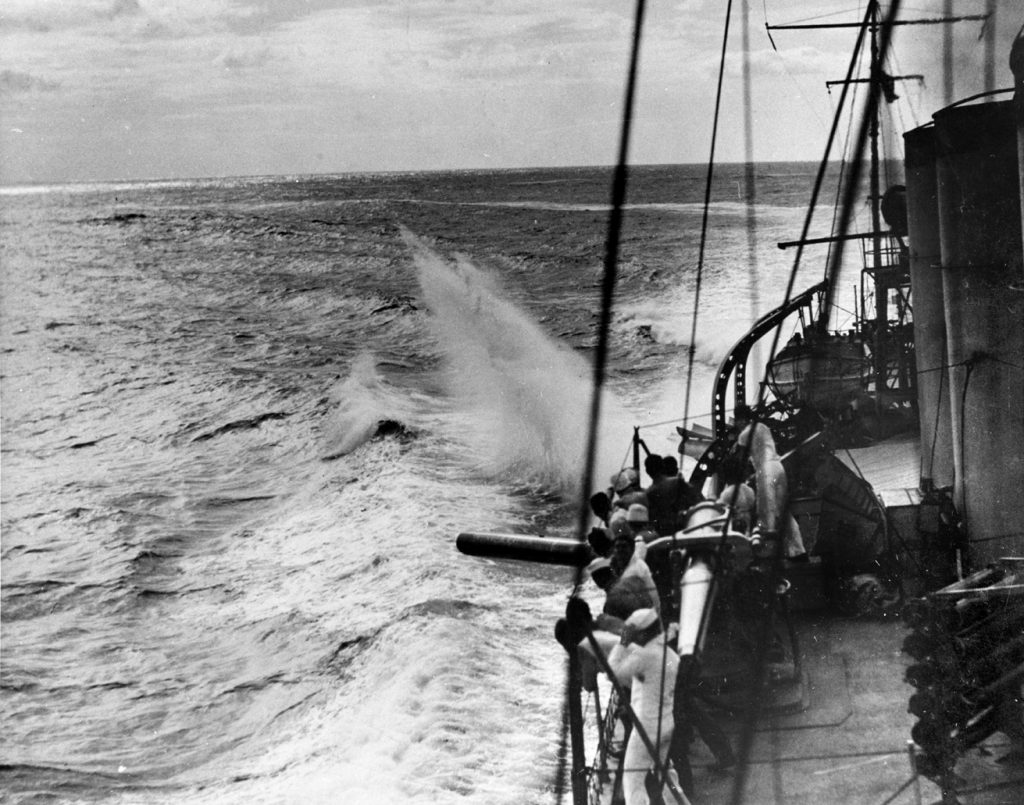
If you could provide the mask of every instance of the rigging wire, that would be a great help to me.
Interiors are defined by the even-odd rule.
[[[589,502],[586,492],[592,487],[597,446],[598,426],[601,410],[601,393],[605,380],[611,320],[617,276],[619,249],[628,175],[627,162],[636,90],[640,45],[646,0],[637,0],[630,60],[624,105],[618,157],[614,172],[610,213],[606,238],[598,336],[593,371],[593,387],[588,424],[587,445],[580,506],[577,525],[577,537],[583,541],[589,516]],[[579,589],[583,571],[578,568],[574,586],[574,593]]]
[[[760,694],[765,681],[767,648],[773,620],[772,608],[767,606],[758,634],[755,652],[755,677],[750,699],[747,718],[741,732],[737,755],[739,760],[730,801],[733,805],[742,804],[749,767],[748,760],[753,747],[755,724],[760,711]],[[819,171],[794,264],[786,291],[786,303],[791,298],[802,249],[802,243],[806,238],[816,198],[819,191],[838,122],[837,114]],[[827,318],[834,292],[834,280],[842,253],[842,239],[830,256],[822,304],[825,314],[819,318],[818,326],[821,330],[827,327]],[[839,235],[844,236],[849,227],[860,174],[860,159],[853,163],[852,175],[843,195]],[[880,91],[878,83],[872,83],[856,141],[856,154],[862,154],[871,122],[876,112]],[[867,6],[864,22],[859,28],[857,42],[840,99],[840,110],[864,39],[865,29],[876,22],[878,10],[876,0],[870,0]],[[888,50],[892,28],[899,11],[899,0],[894,0],[881,26],[881,37],[878,47],[879,59],[883,60]],[[778,327],[775,332],[769,358],[776,353],[780,333]],[[766,388],[762,381],[759,388],[758,403],[763,402]],[[773,563],[769,584],[775,583],[777,564]]]
[[[766,0],[763,0],[763,11],[765,31],[768,40],[773,50],[779,57],[780,64],[792,83],[797,92],[801,97],[808,108],[817,119],[822,128],[826,128],[825,122],[818,113],[816,106],[810,102],[799,83],[787,65],[785,57],[780,53],[772,36],[770,27],[767,16]]]
[[[856,154],[862,153],[880,102],[881,88],[877,82],[872,82],[856,143]],[[842,208],[843,213],[840,225],[840,235],[845,235],[849,228],[862,169],[862,161],[858,159],[853,162],[849,183],[845,190]],[[886,17],[880,27],[880,34],[877,49],[879,63],[883,63],[888,52],[894,23],[898,17],[900,0],[893,0]],[[826,310],[830,309],[835,290],[835,281],[843,255],[845,241],[840,238],[829,262],[823,303]],[[878,5],[872,0],[868,7],[873,11]],[[819,321],[819,328],[823,330],[827,322]]]
[[[928,462],[928,478],[934,478],[934,469],[940,423],[943,417],[942,403],[944,399],[944,393],[943,388],[948,379],[948,371],[941,371],[939,378],[939,383],[934,405],[935,415],[935,421],[931,441],[931,447]],[[943,355],[946,351],[947,341],[945,331],[943,331],[942,346]],[[922,456],[920,476],[924,477],[924,464]]]
[[[748,271],[751,321],[757,321],[760,317],[760,305],[758,279],[756,197],[755,169],[753,146],[752,84],[750,50],[750,11],[749,0],[743,0],[742,17],[742,45],[743,61],[742,66],[743,88],[744,135],[745,145],[744,154],[745,166],[744,171],[746,202],[747,257],[750,270]],[[759,351],[754,358],[755,364],[759,362]]]
[[[711,191],[713,184],[714,159],[718,125],[721,93],[725,69],[729,27],[731,16],[732,4],[731,0],[727,4],[725,24],[720,61],[715,113],[713,124],[702,218],[702,226],[698,264],[698,270],[689,353],[688,368],[684,409],[684,424],[689,421],[689,408],[692,383],[700,289],[709,214]],[[728,520],[723,523],[717,554],[720,556],[726,545],[728,532]],[[704,632],[710,619],[710,607],[706,607],[701,614],[701,621],[698,633]],[[709,597],[713,597],[711,591],[718,582],[718,566],[712,576]],[[730,504],[734,507],[739,489],[737,484]],[[686,435],[684,431],[680,452],[685,453]]]
[[[896,104],[898,114],[900,118],[902,131],[908,131],[921,125],[917,110],[914,106],[909,97],[905,96],[905,104]],[[901,65],[894,52],[890,56],[895,73],[902,74],[904,70]],[[907,126],[904,119],[903,110],[904,105],[911,116],[912,125]],[[922,75],[917,77],[918,85],[924,85],[924,79]]]
[[[967,396],[973,371],[978,362],[972,357],[965,360],[965,374],[961,391],[960,402],[960,447],[961,465],[966,467],[967,463],[963,457],[966,453],[966,408]],[[967,496],[963,495],[960,501],[961,514],[962,522],[969,528],[969,518],[967,506]]]
[[[840,203],[843,184],[847,174],[848,158],[854,121],[854,115],[851,113],[847,120],[847,126],[843,141],[842,152],[832,205],[832,220],[830,226],[830,231],[834,236],[837,232],[837,225],[840,212]],[[848,106],[852,109],[856,103],[858,95],[858,85],[853,84]],[[845,105],[845,99],[841,95],[840,102],[835,111],[836,119],[840,116]],[[864,52],[861,47],[860,56],[855,72],[859,74],[863,67]],[[829,243],[826,252],[825,266],[827,267],[835,243]],[[799,253],[794,260],[794,272],[798,270]],[[853,74],[849,74],[844,86],[850,86],[849,77]],[[828,152],[826,151],[825,157],[827,161]],[[821,279],[828,279],[824,275]]]
[[[890,805],[901,794],[918,780],[919,775],[915,773],[880,804],[883,805]]]
[[[587,493],[593,482],[596,455],[602,391],[605,379],[611,319],[617,275],[619,249],[628,173],[627,164],[635,101],[640,49],[646,4],[644,0],[636,0],[631,50],[623,109],[618,156],[614,172],[605,249],[598,338],[593,369],[593,386],[588,425],[586,452],[577,525],[577,539],[583,543],[589,517],[589,497]],[[555,784],[556,802],[561,803],[564,795],[566,741],[574,698],[579,695],[575,689],[574,656],[570,654],[566,676],[562,728],[559,745],[557,774]],[[571,597],[577,596],[583,581],[583,567],[575,568]],[[574,775],[577,758],[574,745]],[[582,746],[578,758],[582,761]]]
[[[710,203],[714,174],[714,163],[720,114],[732,4],[732,0],[728,1],[726,10],[725,27],[722,42],[710,147],[708,167],[706,179],[698,257],[690,340],[688,348],[687,378],[684,401],[684,422],[688,417],[691,395],[698,321],[705,254],[707,242]]]
[[[804,249],[803,242],[807,240],[815,207],[823,185],[828,165],[828,158],[835,140],[842,110],[845,106],[854,73],[861,55],[866,29],[870,21],[875,2],[871,0],[862,25],[858,30],[858,34],[838,103],[837,112],[832,122],[823,157],[819,166],[797,248],[784,297],[783,305],[787,304],[793,296],[797,274]],[[776,355],[780,333],[776,328],[768,358],[769,361]],[[758,403],[763,402],[765,393],[765,385],[762,381],[759,388]],[[828,306],[823,306],[823,310],[828,310]]]

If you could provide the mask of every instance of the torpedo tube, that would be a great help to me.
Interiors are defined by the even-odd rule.
[[[576,567],[585,566],[592,558],[588,543],[574,539],[558,538],[548,538],[540,536],[482,532],[463,532],[457,536],[456,547],[463,554],[494,559],[516,560],[535,563]]]
[[[1019,284],[1022,256],[1021,201],[1016,127],[1012,101],[950,106],[934,115],[941,250],[955,484],[954,498],[969,536],[965,565],[976,568],[1021,549],[1024,517],[1024,451],[1024,371],[1020,365],[1024,347],[1024,295]]]

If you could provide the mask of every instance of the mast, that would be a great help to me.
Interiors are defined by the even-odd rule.
[[[954,91],[953,56],[953,29],[950,25],[943,29],[943,82],[944,106],[948,106],[953,103]],[[944,7],[944,16],[948,17],[952,15],[953,0],[945,0]]]
[[[887,303],[888,285],[877,281],[882,267],[881,249],[880,172],[878,145],[881,104],[877,102],[870,123],[870,189],[869,196],[872,230],[872,263],[875,298],[875,322],[872,358],[875,380],[875,411],[880,411],[886,406],[882,396],[886,386],[887,339],[883,335],[887,328]],[[878,42],[878,2],[872,2],[870,25],[870,79],[876,87],[882,88],[885,79],[879,57]]]
[[[879,116],[877,112],[872,117],[870,123],[870,199],[873,253],[873,265],[876,269],[880,267],[881,228],[879,197],[879,183],[880,185],[878,144],[879,128]],[[880,85],[883,77],[879,60],[878,41],[878,2],[872,2],[870,17],[870,73],[871,81]]]
[[[826,87],[851,83],[869,83],[879,86],[885,98],[890,103],[896,99],[893,87],[895,81],[912,79],[922,81],[924,76],[918,74],[897,76],[887,74],[880,62],[878,42],[879,20],[879,3],[875,0],[870,0],[867,25],[870,29],[870,74],[868,79],[835,80],[826,82]],[[937,18],[903,20],[898,19],[888,22],[892,26],[947,24],[966,21],[981,21],[987,23],[986,38],[986,53],[994,51],[994,34],[995,0],[988,0],[986,14],[952,15],[952,0],[946,0],[943,15]],[[877,256],[880,249],[881,230],[880,223],[879,171],[880,165],[878,150],[879,118],[877,112],[871,122],[870,138],[871,148],[871,207],[874,247]],[[765,25],[767,32],[782,30],[819,30],[862,27],[864,22],[852,23],[814,23]],[[949,104],[953,92],[952,57],[952,29],[947,26],[943,45],[945,70],[944,89]],[[991,68],[986,68],[987,79]]]
[[[986,9],[988,18],[986,21],[984,30],[985,38],[985,92],[992,93],[996,88],[995,65],[996,37],[996,0],[987,0]]]
[[[856,331],[870,349],[871,367],[874,383],[874,404],[879,414],[891,408],[916,405],[913,347],[907,340],[910,286],[909,271],[904,245],[893,236],[905,234],[883,230],[881,179],[882,160],[879,151],[880,103],[874,103],[868,123],[870,232],[852,236],[870,242],[862,269],[860,290],[861,302]],[[870,63],[868,77],[825,82],[826,86],[868,83],[871,89],[871,97],[884,97],[889,104],[896,100],[895,81],[924,80],[922,75],[892,75],[886,72],[879,46],[879,33],[882,25],[878,0],[870,0],[865,18],[860,23],[813,23],[766,26],[767,30],[866,28],[870,35],[869,45]],[[884,24],[894,26],[950,23],[971,20],[991,21],[991,9],[985,14],[953,16],[948,2],[945,14],[936,19],[889,20]],[[889,295],[892,290],[898,294],[894,324],[889,322]],[[818,329],[823,334],[828,331],[827,311],[820,311]],[[869,299],[869,283],[873,286],[874,314],[870,320]],[[952,75],[945,75],[946,92],[952,92]],[[849,234],[816,241],[850,239]],[[947,38],[946,49],[951,48],[951,39]]]

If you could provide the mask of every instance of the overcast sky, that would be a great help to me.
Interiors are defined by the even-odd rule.
[[[328,172],[611,164],[615,158],[632,19],[631,0],[100,0],[0,0],[0,184]],[[841,0],[750,0],[756,160],[818,159],[838,90],[826,93],[824,81],[843,77],[855,32],[776,31],[772,48],[764,23],[857,20],[863,4]],[[648,0],[632,161],[640,164],[706,161],[726,0]],[[942,31],[935,27],[900,28],[893,73],[926,73],[926,84],[906,83],[897,124],[909,128],[940,105]],[[736,0],[718,158],[743,159],[740,0]],[[983,89],[981,23],[956,25],[958,96]],[[1011,86],[1006,57],[1023,15],[1017,0],[999,2],[996,86]],[[904,17],[937,15],[944,0],[904,0]],[[959,13],[984,11],[985,0],[954,0]]]

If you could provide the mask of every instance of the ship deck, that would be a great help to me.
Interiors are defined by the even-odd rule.
[[[806,678],[805,709],[793,714],[761,717],[753,736],[742,799],[734,799],[734,786],[741,773],[737,768],[722,772],[712,769],[713,757],[698,737],[691,746],[694,775],[694,804],[731,802],[800,804],[849,803],[876,805],[941,802],[942,790],[926,778],[912,775],[908,744],[915,717],[907,712],[907,702],[914,689],[904,681],[904,670],[911,660],[900,651],[907,629],[898,619],[883,621],[837,619],[819,612],[794,615]],[[1000,732],[963,757],[955,769],[960,779],[956,801],[966,805],[1024,802],[1024,764],[1020,757],[1008,758],[1011,742]],[[720,722],[737,748],[743,728],[743,718],[719,713]]]

